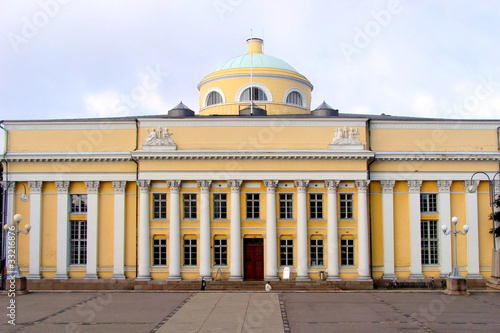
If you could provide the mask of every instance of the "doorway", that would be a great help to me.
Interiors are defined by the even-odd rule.
[[[263,242],[263,238],[245,238],[244,241],[244,280],[264,280],[264,263]]]

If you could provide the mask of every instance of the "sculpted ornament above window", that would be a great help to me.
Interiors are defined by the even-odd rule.
[[[359,132],[357,128],[349,128],[346,126],[343,128],[336,128],[334,137],[330,145],[330,149],[364,149],[364,146],[356,135],[359,135]],[[342,146],[350,146],[345,148],[342,148]]]
[[[176,149],[176,145],[171,136],[174,133],[169,133],[167,128],[162,129],[160,126],[158,129],[159,130],[151,129],[151,131],[147,130],[148,136],[147,134],[146,140],[144,146],[145,148],[154,149]]]

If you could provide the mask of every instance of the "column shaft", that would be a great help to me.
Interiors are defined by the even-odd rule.
[[[126,181],[113,181],[112,184],[114,188],[114,263],[113,267],[114,267],[112,279],[125,279],[125,260],[124,262],[125,254],[125,197]]]
[[[68,239],[69,215],[68,213],[69,201],[69,196],[68,191],[70,183],[69,181],[57,181],[55,183],[58,191],[57,196],[57,254],[56,273],[53,279],[68,279],[68,248],[69,244]]]
[[[180,241],[181,240],[180,233],[180,222],[179,199],[180,201],[179,188],[182,181],[175,180],[167,181],[167,183],[170,188],[170,216],[169,259],[168,268],[169,266],[169,275],[167,280],[172,281],[177,281],[181,280],[181,257],[180,250],[181,246]]]
[[[368,223],[367,208],[367,188],[370,180],[360,180],[355,182],[358,189],[358,253],[358,280],[371,280],[370,272],[369,245]]]
[[[278,183],[278,180],[265,180],[264,183],[266,187],[267,191],[266,196],[267,216],[266,231],[266,256],[265,260],[266,264],[265,280],[278,280],[277,269],[277,244],[276,221],[276,202],[275,189]]]
[[[210,203],[209,192],[211,181],[209,180],[202,180],[197,182],[200,188],[200,246],[199,250],[200,256],[200,277],[205,277],[205,280],[211,280],[211,254],[210,231]]]
[[[31,228],[29,240],[30,245],[29,258],[29,273],[27,277],[29,279],[41,279],[41,251],[42,247],[41,243],[42,239],[42,192],[43,182],[39,181],[34,181],[32,182],[28,182],[30,189],[30,220]]]
[[[334,180],[326,180],[325,184],[327,188],[327,254],[328,258],[327,269],[327,280],[334,281],[340,280],[339,273],[339,253],[338,234],[337,191],[337,187],[340,181]]]
[[[383,279],[392,279],[396,278],[395,271],[394,244],[394,200],[393,189],[395,184],[395,180],[382,180],[381,183],[382,188],[383,218],[383,244],[384,266],[384,270]]]
[[[452,244],[451,241],[452,237],[444,235],[441,231],[441,225],[445,224],[449,225],[451,218],[451,204],[450,189],[452,182],[448,180],[443,181],[439,180],[437,183],[439,190],[438,206],[440,225],[438,225],[439,239],[440,249],[441,257],[440,255],[441,263],[441,274],[442,276],[450,274],[452,271],[452,255],[451,248]]]
[[[140,187],[139,210],[138,247],[138,270],[136,280],[141,281],[148,281],[151,279],[150,274],[150,248],[149,225],[149,194],[150,180],[138,180],[136,184]]]
[[[481,279],[482,277],[480,273],[479,248],[479,237],[478,214],[478,204],[477,191],[469,192],[468,190],[470,186],[472,186],[477,189],[478,181],[465,181],[466,197],[466,219],[469,230],[467,236],[467,242],[468,256],[467,261],[468,265],[467,269],[468,273],[466,277],[468,279]]]
[[[419,180],[410,180],[412,181],[407,181],[409,189],[409,207],[410,229],[410,261],[411,259],[410,276],[411,279],[423,279],[421,259],[421,223],[420,200],[420,188],[423,182]]]
[[[230,196],[231,203],[230,246],[230,275],[229,280],[238,281],[242,281],[241,243],[240,208],[240,187],[243,181],[239,180],[229,180],[228,182],[231,189],[231,198]]]
[[[98,211],[99,205],[98,190],[100,185],[99,181],[86,181],[85,184],[87,188],[87,258],[86,273],[83,279],[98,279],[97,269],[98,263]]]
[[[297,273],[296,280],[310,280],[308,272],[308,243],[307,220],[307,204],[306,191],[309,180],[297,180],[295,183],[297,190]]]

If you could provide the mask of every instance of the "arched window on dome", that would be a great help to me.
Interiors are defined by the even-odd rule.
[[[291,93],[287,95],[286,102],[287,104],[291,104],[301,106],[303,106],[303,102],[302,97],[297,91],[292,91]]]
[[[214,91],[213,91],[208,95],[206,105],[207,106],[224,103],[222,97],[218,92]]]
[[[268,100],[266,95],[264,91],[259,88],[255,87],[251,88],[249,88],[245,89],[241,95],[240,100],[241,101],[250,101],[250,89],[252,89],[252,101],[266,101]]]

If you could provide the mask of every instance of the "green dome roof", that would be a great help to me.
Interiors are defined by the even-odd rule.
[[[278,58],[261,53],[253,53],[253,58],[252,60],[254,68],[260,67],[269,68],[274,68],[287,70],[292,71],[298,73],[293,67],[286,62]],[[250,68],[250,56],[252,55],[247,53],[233,58],[225,62],[219,66],[217,68],[215,71],[238,68]]]

